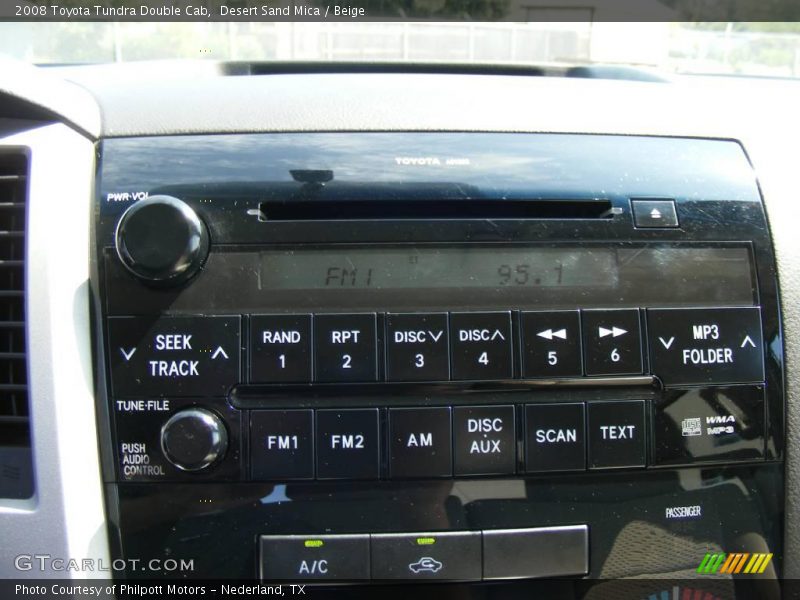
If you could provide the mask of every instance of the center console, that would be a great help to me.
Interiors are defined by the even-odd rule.
[[[741,575],[774,576],[781,571],[784,425],[782,342],[774,260],[758,185],[743,149],[735,141],[625,136],[455,133],[289,133],[121,138],[101,142],[94,234],[98,392],[109,515],[118,558],[156,557],[191,561],[191,576],[302,583],[473,582],[570,576],[591,580],[634,576],[677,577],[710,572],[709,556],[742,554]],[[188,573],[164,569],[158,576],[185,577]],[[127,566],[119,578],[143,576]],[[740,573],[726,563],[712,572]]]

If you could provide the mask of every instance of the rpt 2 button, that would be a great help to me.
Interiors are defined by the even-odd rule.
[[[316,380],[322,382],[376,381],[377,377],[377,359],[376,314],[369,314],[324,314],[315,316],[315,350]]]

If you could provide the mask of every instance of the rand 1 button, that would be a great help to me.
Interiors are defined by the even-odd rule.
[[[262,580],[275,581],[334,580],[339,581],[361,581],[370,579],[370,542],[368,534],[345,535],[326,535],[321,536],[307,535],[260,535],[260,575]]]
[[[648,334],[653,373],[659,377],[666,386],[714,383],[756,383],[764,380],[764,354],[760,310],[757,306],[737,308],[669,309],[647,309]]]
[[[299,382],[309,382],[312,378],[311,314],[288,314],[286,315],[254,315],[250,317],[250,381],[256,383]]]
[[[495,312],[450,313],[450,329],[452,364],[452,379],[457,380],[507,379],[512,377],[513,370],[510,312]]]
[[[433,580],[472,581],[481,579],[481,533],[476,531],[458,532],[375,534],[371,534],[371,572],[373,580]]]
[[[377,375],[376,314],[368,314],[319,314],[314,317],[314,335],[316,380],[322,382],[359,382],[376,381]]]
[[[252,480],[299,479],[312,479],[314,475],[313,410],[255,410],[250,412],[250,454],[251,476]]]
[[[526,449],[525,470],[530,472],[582,470],[586,468],[585,416],[584,403],[549,403],[525,406]]]
[[[441,407],[427,408],[398,408],[389,410],[390,450],[389,466],[391,478],[438,477],[447,477],[452,475],[452,456],[451,411],[450,407]]]
[[[582,325],[586,374],[591,376],[598,375],[610,375],[641,374],[643,369],[642,360],[639,309],[613,309],[611,310],[582,310]]]
[[[521,312],[522,350],[522,374],[523,378],[582,376],[582,368],[579,319],[579,311],[550,311],[546,312]]]
[[[638,400],[628,401],[592,402],[588,403],[588,425],[589,469],[635,467],[644,467],[646,460],[645,431],[645,402]]]
[[[239,382],[240,368],[240,316],[184,316],[178,317],[108,317],[110,364],[113,390],[116,397],[180,396],[224,396],[232,386]]]
[[[448,318],[447,313],[425,313],[421,314],[386,314],[386,357],[387,377],[388,381],[445,381],[449,379],[449,351]]]
[[[653,435],[654,463],[658,465],[679,465],[700,462],[724,462],[760,460],[764,458],[765,391],[763,386],[732,386],[725,388],[698,388],[686,390],[669,390],[653,404]]]
[[[516,448],[515,415],[513,406],[502,405],[498,406],[461,406],[453,408],[454,464],[455,475],[478,475],[511,474],[516,471]]]
[[[316,414],[316,450],[317,478],[322,479],[378,479],[380,471],[379,409],[366,409],[318,410]]]

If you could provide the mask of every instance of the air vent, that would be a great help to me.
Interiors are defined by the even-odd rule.
[[[28,158],[22,151],[0,153],[0,498],[28,498],[33,493],[26,347],[25,322],[25,237]]]

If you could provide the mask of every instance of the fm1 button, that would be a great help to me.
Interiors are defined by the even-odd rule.
[[[317,478],[322,479],[378,479],[380,469],[378,409],[348,409],[344,410],[318,410],[316,414],[317,420]]]
[[[390,445],[390,475],[394,478],[434,477],[448,477],[452,475],[452,456],[451,413],[448,407],[440,408],[401,408],[389,410]]]
[[[617,375],[642,373],[642,358],[639,313],[638,309],[620,309],[616,310],[582,310],[582,325],[584,341],[586,375]]]
[[[376,314],[325,314],[315,316],[315,338],[316,380],[322,382],[376,381],[377,375]]]
[[[370,579],[370,542],[369,535],[335,535],[309,536],[293,535],[289,536],[275,535],[265,535],[260,537],[260,574],[263,581],[294,581],[317,580],[360,581]]]
[[[251,475],[253,480],[294,479],[312,479],[314,474],[313,427],[313,410],[255,410],[250,412],[250,453]]]
[[[590,469],[632,467],[645,467],[645,408],[644,401],[620,401],[618,402],[597,402],[588,404],[589,464]]]
[[[514,406],[463,406],[454,408],[453,424],[454,436],[454,470],[456,475],[476,475],[513,474],[516,469],[516,444]]]
[[[511,331],[511,319],[509,311],[485,313],[451,313],[450,324],[452,355],[452,375],[455,380],[511,379],[513,373]]]
[[[388,381],[445,381],[449,379],[449,350],[447,313],[437,314],[387,314],[386,319],[387,377]]]
[[[527,472],[583,470],[586,466],[585,421],[585,409],[583,403],[554,403],[550,404],[530,405],[525,407],[526,439],[526,458],[525,463]]]
[[[760,382],[764,380],[763,346],[760,311],[758,307],[738,308],[684,309],[651,309],[647,310],[648,333],[653,371],[667,386],[680,385]]]
[[[255,315],[250,318],[250,381],[257,383],[296,382],[311,382],[311,314],[301,315]]]
[[[524,378],[551,377],[569,377],[582,375],[582,365],[580,347],[579,311],[555,311],[553,312],[522,312],[521,317],[521,324],[523,345],[522,370]]]
[[[481,579],[481,532],[467,532],[371,534],[371,563],[373,580],[437,580],[464,581]]]
[[[193,316],[189,317],[164,317],[156,319],[148,317],[112,317],[108,318],[110,362],[114,394],[118,397],[198,396],[205,397],[226,395],[230,387],[239,382],[240,332],[240,316]]]

